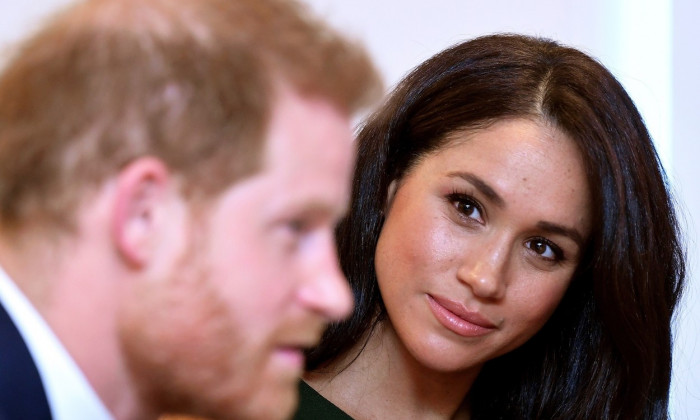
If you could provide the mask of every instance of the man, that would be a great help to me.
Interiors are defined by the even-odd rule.
[[[21,46],[0,77],[0,295],[0,419],[141,419],[167,412],[222,418],[284,418],[296,405],[296,386],[303,367],[302,350],[317,343],[325,323],[348,315],[352,300],[336,262],[332,229],[346,207],[353,156],[349,118],[380,91],[379,79],[365,53],[307,14],[298,4],[283,0],[91,0],[72,7]]]

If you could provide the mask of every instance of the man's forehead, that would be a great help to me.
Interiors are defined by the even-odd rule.
[[[266,144],[266,149],[274,153],[276,149],[292,149],[299,152],[312,151],[318,153],[333,152],[333,149],[318,148],[325,143],[334,148],[337,143],[353,142],[350,123],[350,116],[338,108],[328,99],[323,97],[302,95],[289,88],[280,88],[275,97],[267,129]]]

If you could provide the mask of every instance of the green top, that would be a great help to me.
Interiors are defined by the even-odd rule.
[[[299,406],[292,420],[353,420],[351,417],[325,398],[303,381],[300,381],[299,388],[299,395],[300,397]]]

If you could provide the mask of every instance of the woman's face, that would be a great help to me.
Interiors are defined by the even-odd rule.
[[[582,160],[574,142],[555,128],[528,120],[518,119],[502,121],[482,130],[454,133],[446,146],[426,156],[397,185],[387,204],[387,215],[376,250],[376,269],[381,293],[389,318],[389,323],[410,355],[423,365],[436,371],[453,372],[479,367],[486,361],[508,352],[523,344],[543,326],[560,301],[570,283],[591,228],[591,202]]]

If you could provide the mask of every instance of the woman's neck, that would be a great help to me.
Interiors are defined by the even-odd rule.
[[[464,404],[465,398],[480,369],[476,368],[458,372],[438,372],[419,363],[405,348],[387,320],[378,324],[364,346],[364,340],[360,340],[350,351],[334,360],[328,365],[306,375],[305,380],[322,395],[357,420],[402,418],[400,419],[469,419],[468,407]]]

